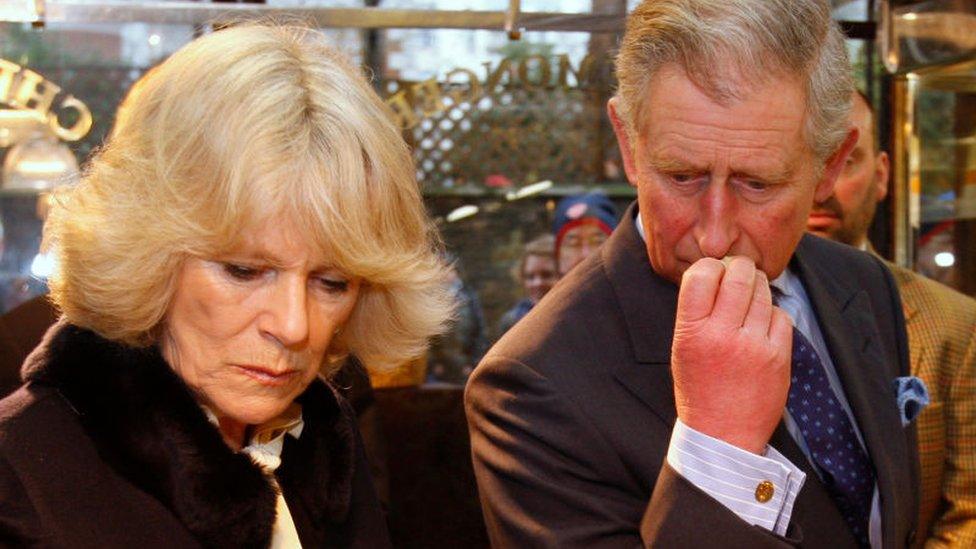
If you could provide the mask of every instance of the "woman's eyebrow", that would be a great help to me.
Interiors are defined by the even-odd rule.
[[[240,250],[239,252],[225,256],[231,261],[239,260],[237,261],[251,262],[277,269],[283,269],[287,268],[291,265],[279,257],[273,252],[262,247]],[[311,259],[307,264],[309,266],[308,271],[314,273],[323,273],[332,271],[341,272],[336,266],[334,262],[323,258]]]
[[[242,248],[223,255],[222,260],[231,262],[238,261],[249,263],[253,263],[277,268],[285,266],[285,262],[269,250],[262,248]]]

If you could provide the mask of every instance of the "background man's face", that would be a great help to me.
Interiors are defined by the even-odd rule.
[[[715,102],[696,87],[677,66],[664,66],[656,72],[645,98],[645,118],[636,142],[631,142],[610,104],[629,179],[636,187],[651,265],[658,274],[677,283],[688,266],[703,257],[721,258],[727,255],[743,255],[752,259],[772,279],[779,275],[786,266],[804,230],[815,195],[822,200],[830,195],[831,177],[817,178],[814,155],[804,138],[805,95],[799,79],[777,78],[756,86],[726,106]],[[633,155],[627,144],[634,145]]]
[[[825,201],[816,203],[807,223],[807,230],[817,235],[836,240],[852,246],[859,246],[865,242],[867,232],[875,213],[877,202],[885,197],[887,190],[888,160],[886,153],[875,154],[873,131],[873,118],[870,110],[860,95],[855,93],[850,123],[859,129],[858,141],[836,183],[833,194]]]
[[[574,267],[594,252],[607,240],[608,236],[598,225],[596,220],[587,219],[583,223],[568,230],[563,237],[559,247],[558,253],[559,273],[564,276]]]

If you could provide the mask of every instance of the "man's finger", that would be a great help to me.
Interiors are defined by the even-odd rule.
[[[725,271],[725,267],[721,261],[713,258],[702,258],[690,266],[682,276],[677,305],[676,322],[695,322],[707,317],[711,314],[719,287]]]
[[[719,288],[711,315],[714,321],[724,326],[737,328],[742,326],[753,298],[756,268],[752,260],[742,256],[737,256],[732,259],[727,266]]]
[[[757,269],[755,275],[752,301],[750,303],[748,312],[743,325],[747,329],[753,330],[761,334],[767,334],[768,332],[773,309],[772,298],[771,292],[766,274],[762,270]]]
[[[768,334],[771,345],[777,348],[783,348],[786,352],[786,356],[790,356],[792,352],[793,330],[793,324],[789,314],[779,307],[773,307],[772,316]]]

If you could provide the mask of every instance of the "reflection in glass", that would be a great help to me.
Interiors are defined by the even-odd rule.
[[[882,3],[880,40],[883,60],[887,69],[892,72],[904,72],[927,66],[952,62],[976,55],[976,4],[970,0],[931,0],[894,7],[889,0]]]
[[[976,63],[971,62],[929,69],[908,75],[906,80],[913,85],[902,87],[910,97],[912,119],[901,122],[910,133],[907,149],[899,152],[908,158],[906,178],[901,181],[917,198],[918,216],[913,222],[917,237],[914,243],[915,269],[925,275],[971,295],[976,294]]]
[[[24,190],[43,191],[50,190],[62,184],[72,184],[77,180],[79,167],[74,155],[68,147],[58,141],[56,137],[46,132],[37,132],[25,141],[12,147],[6,156],[3,166],[2,188],[9,190]]]

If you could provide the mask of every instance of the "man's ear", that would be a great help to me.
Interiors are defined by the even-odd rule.
[[[846,137],[837,150],[828,158],[820,179],[817,183],[814,196],[815,203],[821,203],[827,200],[833,193],[835,183],[844,167],[848,157],[855,147],[857,143],[859,135],[858,128],[851,126]]]
[[[875,157],[875,182],[878,202],[884,199],[887,195],[889,187],[890,167],[890,161],[889,156],[886,152],[882,151]]]
[[[631,143],[631,137],[628,132],[626,125],[621,119],[617,113],[618,105],[618,97],[613,97],[608,102],[607,106],[608,114],[612,124],[617,140],[627,178],[630,184],[635,187],[637,186],[637,172],[634,154],[634,149],[632,145],[636,143]],[[636,141],[637,137],[633,136]]]

